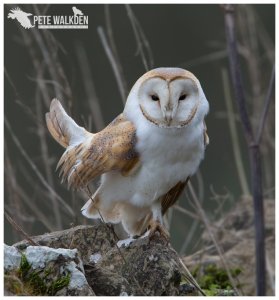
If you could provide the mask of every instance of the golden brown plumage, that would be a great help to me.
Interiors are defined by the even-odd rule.
[[[60,168],[60,176],[62,176],[62,181],[68,181],[69,186],[77,189],[85,187],[90,181],[104,173],[117,170],[121,171],[123,176],[127,176],[139,166],[139,157],[135,150],[136,138],[134,125],[121,114],[117,118],[101,131],[95,134],[89,133],[85,129],[80,127],[84,137],[84,141],[70,147],[63,155],[57,164],[57,168]],[[70,141],[67,127],[64,123],[69,121],[65,119],[65,112],[58,100],[54,99],[51,104],[50,108],[50,112],[46,114],[46,119],[48,128],[55,140],[65,147],[70,146]]]

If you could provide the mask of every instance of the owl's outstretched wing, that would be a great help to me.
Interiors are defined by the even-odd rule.
[[[60,168],[60,176],[62,176],[62,181],[68,181],[69,186],[77,189],[85,187],[90,181],[104,173],[115,170],[120,171],[123,176],[127,176],[136,170],[140,163],[139,156],[135,150],[136,140],[136,131],[134,125],[121,114],[105,128],[101,131],[95,134],[91,134],[83,128],[78,126],[66,113],[58,100],[53,100],[50,108],[50,112],[46,115],[47,124],[51,134],[61,145],[68,146],[65,152],[58,163],[57,168]]]
[[[162,214],[163,216],[169,208],[174,205],[183,191],[188,182],[190,178],[189,176],[184,182],[179,182],[166,193],[165,195],[161,196],[161,200]],[[209,138],[207,134],[207,129],[205,121],[204,122],[204,133],[203,131],[204,144],[205,148],[209,143]]]

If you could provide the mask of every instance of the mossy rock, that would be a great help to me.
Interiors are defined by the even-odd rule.
[[[56,249],[44,246],[29,246],[22,252],[11,246],[5,246],[5,261],[10,263],[6,263],[5,270],[5,295],[19,295],[42,296],[65,296],[69,295],[78,296],[93,296],[95,295],[88,283],[85,276],[82,262],[76,249]],[[7,276],[13,276],[12,278]]]
[[[65,287],[69,286],[70,278],[70,274],[66,273],[65,275],[61,275],[57,272],[57,268],[49,266],[47,269],[37,270],[33,270],[31,265],[26,258],[25,254],[22,254],[21,262],[20,267],[17,272],[16,272],[24,287],[24,291],[28,291],[28,294],[36,296],[40,295],[45,296],[43,295],[54,296],[59,291]]]

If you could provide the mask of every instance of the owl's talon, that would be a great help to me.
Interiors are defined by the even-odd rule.
[[[156,221],[152,221],[150,222],[149,233],[149,240],[151,240],[155,238],[158,233],[159,233],[160,237],[161,237],[167,241],[168,243],[170,239],[170,236],[168,232],[160,222]]]

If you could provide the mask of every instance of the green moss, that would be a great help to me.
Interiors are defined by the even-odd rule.
[[[198,282],[200,286],[208,296],[215,296],[220,294],[220,290],[225,291],[227,295],[232,295],[233,291],[233,288],[231,284],[227,273],[225,269],[219,268],[213,264],[209,264],[211,265],[206,266],[202,271],[199,266],[195,268],[192,272],[193,276],[195,277]],[[230,270],[233,278],[237,278],[237,277],[241,272],[241,268],[235,268]]]
[[[18,272],[19,277],[23,280],[24,280],[28,273],[31,267],[31,263],[30,265],[29,262],[28,262],[25,254],[22,254],[21,259],[20,266]]]
[[[17,274],[23,283],[26,289],[30,295],[45,295],[54,296],[60,290],[68,285],[70,281],[70,275],[69,273],[65,275],[61,276],[49,283],[49,280],[46,278],[53,273],[53,269],[52,271],[50,267],[42,271],[31,271],[31,265],[26,258],[25,254],[22,254],[19,270],[18,270]]]
[[[32,289],[32,294],[35,295],[45,295],[47,290],[47,286],[44,281],[39,275],[40,271],[38,272],[32,272],[28,277],[26,281],[28,284]]]
[[[57,292],[63,288],[69,285],[70,279],[70,274],[66,274],[68,275],[61,277],[55,281],[53,281],[51,285],[49,287],[47,291],[47,294],[51,296],[54,295],[56,295]]]
[[[51,272],[51,268],[48,268],[44,270],[44,278],[45,278],[50,275],[52,271]]]

